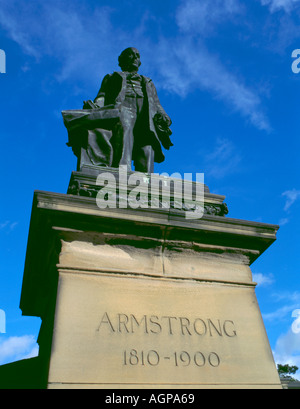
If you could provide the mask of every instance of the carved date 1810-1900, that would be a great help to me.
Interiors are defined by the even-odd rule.
[[[139,365],[144,366],[158,366],[162,361],[169,362],[176,367],[186,367],[192,365],[199,367],[210,366],[215,368],[219,366],[221,362],[220,358],[217,353],[213,352],[206,354],[199,351],[192,353],[186,352],[188,351],[174,352],[166,356],[162,356],[159,352],[155,350],[145,351],[138,351],[135,349],[128,351],[123,351],[123,365],[128,365],[135,366]]]

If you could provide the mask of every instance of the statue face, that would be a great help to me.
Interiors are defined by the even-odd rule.
[[[138,70],[141,64],[139,51],[135,48],[129,48],[125,50],[124,56],[123,65],[122,69],[125,71],[133,72]]]

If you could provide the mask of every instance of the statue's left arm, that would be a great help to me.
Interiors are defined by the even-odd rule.
[[[152,80],[148,79],[148,88],[150,92],[148,92],[148,95],[149,105],[152,105],[152,113],[153,117],[156,115],[160,115],[163,121],[168,127],[171,126],[172,122],[170,118],[165,111],[160,102],[158,96],[156,88]]]
[[[172,122],[170,118],[165,111],[162,106],[159,100],[156,89],[152,81],[153,80],[148,79],[147,86],[147,93],[149,108],[150,121],[152,121],[157,136],[164,148],[169,149],[173,144],[170,139],[170,135],[173,133],[170,129]]]

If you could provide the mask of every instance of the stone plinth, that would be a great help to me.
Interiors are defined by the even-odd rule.
[[[186,220],[184,212],[173,209],[98,209],[95,198],[40,192],[35,192],[21,300],[21,308],[24,315],[39,316],[43,321],[39,339],[41,359],[44,363],[44,375],[48,388],[281,388],[268,340],[257,301],[250,266],[276,239],[277,226],[209,215],[197,220]]]

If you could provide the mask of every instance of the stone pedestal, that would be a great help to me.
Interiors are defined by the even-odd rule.
[[[257,301],[250,266],[276,238],[277,226],[238,220],[206,214],[200,220],[187,220],[183,211],[172,209],[98,209],[95,198],[35,191],[21,301],[22,314],[42,317],[42,325],[39,338],[40,358],[43,363],[45,384],[50,388],[282,388],[277,373]],[[206,191],[206,201],[220,205],[224,199]]]

